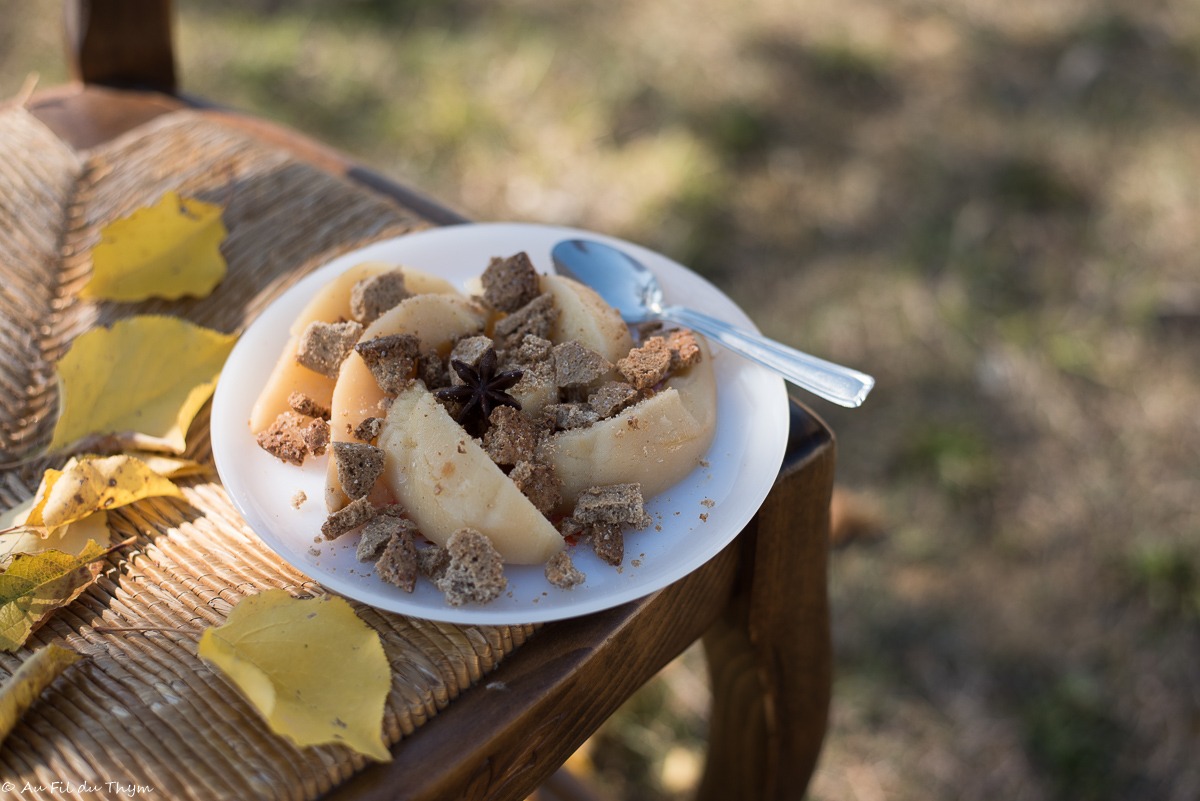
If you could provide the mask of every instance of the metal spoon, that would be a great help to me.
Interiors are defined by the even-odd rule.
[[[874,378],[861,372],[814,357],[764,337],[737,328],[699,311],[679,306],[664,306],[662,290],[656,278],[645,266],[624,251],[593,240],[572,239],[559,242],[552,248],[552,258],[558,272],[592,287],[631,324],[656,320],[670,321],[691,329],[719,343],[726,348],[775,371],[794,384],[831,402],[851,408],[860,406],[874,385]]]

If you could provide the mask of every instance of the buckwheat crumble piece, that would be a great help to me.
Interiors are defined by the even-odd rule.
[[[382,553],[376,562],[375,570],[382,580],[397,586],[409,593],[413,592],[418,574],[418,557],[414,542],[414,536],[411,530],[405,529],[392,535],[384,547]]]
[[[491,307],[504,312],[514,312],[538,296],[540,292],[539,277],[526,252],[521,251],[507,258],[493,258],[481,276],[481,281],[484,291],[484,299]]]
[[[585,525],[585,532],[592,545],[594,551],[599,558],[608,564],[617,567],[621,565],[624,557],[624,536],[621,526],[615,524],[601,523]]]
[[[450,562],[450,555],[446,548],[434,544],[428,547],[417,550],[418,571],[421,575],[435,581],[443,575]]]
[[[428,389],[432,390],[443,387],[448,386],[450,382],[450,373],[445,362],[435,349],[425,349],[418,358],[417,371],[417,377],[423,381]]]
[[[385,422],[384,418],[378,417],[367,417],[354,429],[352,433],[356,440],[369,444],[373,444],[379,435]]]
[[[304,436],[305,418],[294,412],[288,411],[280,414],[271,425],[256,436],[256,440],[260,447],[280,460],[296,465],[302,465],[309,452]]]
[[[397,269],[360,280],[354,286],[351,291],[350,307],[352,315],[365,326],[373,322],[385,312],[389,310],[411,295],[406,288],[403,271]]]
[[[406,532],[411,534],[416,532],[416,526],[411,520],[388,513],[384,510],[379,510],[376,515],[363,526],[360,535],[360,539],[356,549],[356,557],[360,562],[372,561],[379,557],[383,549],[392,538]]]
[[[579,495],[572,515],[586,526],[594,524],[610,524],[620,526],[629,526],[639,529],[645,528],[651,521],[645,510],[640,483],[625,483],[587,488]]]
[[[507,588],[507,581],[503,573],[503,559],[485,535],[471,528],[462,528],[451,535],[446,546],[449,553],[449,563],[444,573],[436,582],[436,586],[445,596],[448,603],[455,606],[470,602],[487,603],[500,595]]]
[[[586,581],[586,575],[575,567],[567,551],[563,550],[553,555],[546,564],[544,572],[547,580],[553,585],[561,589],[570,589]]]
[[[595,423],[600,419],[600,415],[585,403],[558,403],[545,406],[546,412],[551,415],[554,421],[555,428],[565,430],[580,428],[585,428]]]
[[[321,532],[325,539],[332,540],[366,523],[376,515],[376,509],[365,496],[352,501],[349,505],[338,511],[331,514],[322,525]]]
[[[346,495],[352,499],[359,499],[368,495],[384,468],[384,452],[376,447],[365,443],[337,442],[332,445],[338,479]]]
[[[582,345],[574,339],[554,346],[552,353],[555,371],[555,380],[557,385],[562,388],[584,386],[594,382],[609,372],[614,366],[599,353]]]
[[[517,462],[509,474],[509,477],[517,487],[544,516],[548,516],[562,501],[562,482],[550,465],[540,462],[524,460]]]
[[[667,345],[666,340],[659,336],[649,338],[640,346],[629,351],[628,355],[618,361],[616,367],[626,380],[638,390],[648,389],[661,381],[668,375],[671,364],[671,352]]]
[[[381,389],[388,394],[398,394],[415,375],[421,350],[420,340],[412,334],[391,334],[358,343],[354,349],[362,358]]]
[[[326,323],[315,321],[308,325],[301,336],[296,356],[296,360],[302,365],[327,377],[336,378],[341,364],[362,334],[363,326],[357,322]]]
[[[495,346],[491,338],[484,335],[477,335],[458,340],[454,345],[450,353],[448,361],[458,360],[472,367],[476,367],[482,355]],[[464,380],[455,372],[451,370],[450,379],[450,385],[455,386],[463,384]]]
[[[528,366],[550,360],[554,346],[550,340],[530,334],[523,336],[516,346],[507,351],[505,355],[507,359],[523,366]]]
[[[590,394],[587,403],[602,419],[610,417],[621,411],[636,400],[639,392],[630,384],[620,381],[609,381],[604,383]]]
[[[531,459],[537,444],[538,433],[533,421],[517,409],[507,406],[499,406],[492,411],[489,417],[489,425],[483,436],[483,448],[495,463],[502,466],[512,466],[523,460]]]
[[[329,444],[331,436],[329,423],[325,419],[314,418],[303,428],[301,433],[308,451],[313,455],[318,456],[324,455]]]
[[[527,334],[546,339],[558,319],[559,312],[555,304],[553,295],[546,293],[538,296],[515,311],[497,321],[494,328],[494,334],[500,349],[510,349],[520,344]]]
[[[332,412],[329,408],[307,394],[295,390],[288,396],[287,403],[292,410],[303,416],[329,420]]]
[[[671,355],[670,371],[675,372],[690,367],[700,361],[702,357],[702,352],[693,332],[685,329],[676,329],[669,332],[666,336],[666,343]]]

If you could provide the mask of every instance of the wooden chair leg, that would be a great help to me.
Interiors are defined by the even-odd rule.
[[[794,415],[789,463],[747,532],[742,569],[743,585],[734,604],[703,638],[713,687],[708,759],[697,797],[702,801],[724,801],[731,798],[762,799],[800,799],[815,768],[827,724],[832,678],[832,653],[827,584],[829,513],[834,474],[835,450],[829,431],[812,417]]]

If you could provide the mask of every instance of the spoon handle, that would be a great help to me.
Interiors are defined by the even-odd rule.
[[[775,371],[794,384],[833,403],[852,408],[861,405],[874,385],[874,378],[861,372],[820,359],[759,335],[742,330],[701,312],[679,306],[670,306],[660,309],[658,316],[692,329],[719,343],[730,350]]]

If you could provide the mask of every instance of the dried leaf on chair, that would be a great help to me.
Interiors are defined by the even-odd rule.
[[[227,233],[221,218],[223,207],[168,192],[156,204],[140,208],[127,217],[114,221],[102,229],[100,242],[92,249],[93,273],[89,281],[80,291],[80,297],[131,302],[154,297],[177,299],[187,295],[201,297],[208,295],[226,274],[227,266],[219,247]]]
[[[0,574],[0,650],[14,651],[21,647],[36,628],[42,624],[50,613],[74,600],[98,575],[100,568],[98,561],[109,550],[93,542],[89,542],[80,555],[73,555],[54,550],[33,554],[17,554],[4,572]]]
[[[77,652],[51,643],[38,650],[17,669],[10,678],[0,686],[0,744],[16,725],[25,711],[35,702],[50,684],[70,666],[83,657]]]
[[[120,445],[182,453],[188,426],[214,390],[218,375],[237,337],[223,334],[177,318],[149,315],[120,320],[110,328],[97,328],[78,336],[58,365],[59,383],[59,418],[49,447],[52,452],[77,444],[89,436],[113,435]]]
[[[242,600],[222,626],[206,629],[199,642],[198,655],[222,672],[256,708],[273,731],[290,739],[299,747],[337,742],[376,760],[385,761],[392,759],[381,734],[384,706],[391,684],[391,669],[377,632],[365,624],[342,597],[330,596],[300,601],[282,590],[270,590]]]

